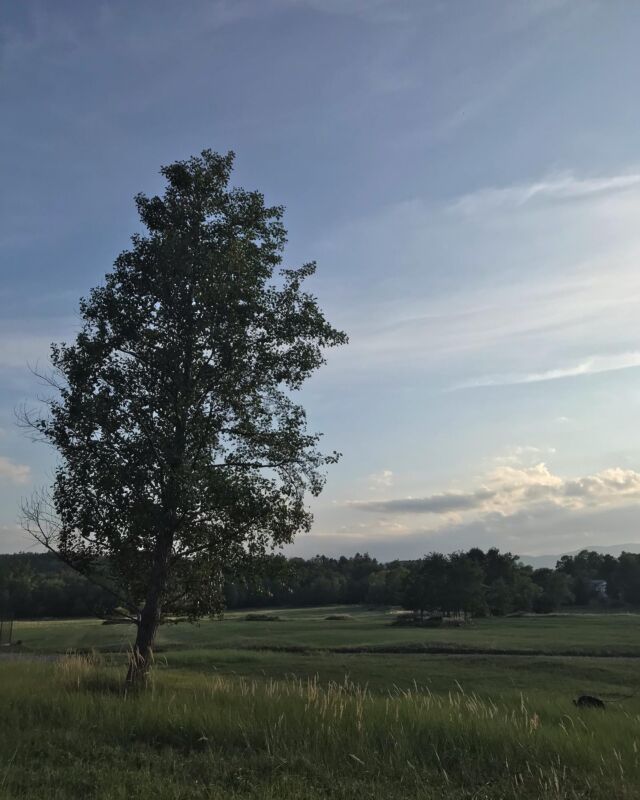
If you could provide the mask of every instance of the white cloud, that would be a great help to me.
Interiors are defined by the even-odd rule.
[[[322,552],[330,555],[367,551],[382,559],[413,558],[435,549],[447,552],[460,548],[496,546],[517,553],[539,554],[565,552],[595,545],[599,546],[633,541],[637,536],[637,520],[640,509],[640,471],[613,467],[582,476],[569,477],[558,474],[541,462],[530,464],[514,462],[502,463],[500,458],[466,490],[453,490],[419,496],[349,502],[343,505],[341,519],[336,517],[334,526],[326,516],[310,536],[299,537],[291,552],[302,553]],[[550,448],[523,446],[519,449],[524,463],[539,449],[542,453]]]
[[[515,464],[521,464],[528,463],[535,464],[548,455],[556,455],[556,448],[547,446],[543,447],[531,445],[518,445],[506,449],[502,454],[495,456],[489,460],[492,465]]]
[[[629,352],[620,354],[604,356],[593,356],[574,365],[552,369],[540,372],[525,373],[510,373],[499,375],[482,376],[453,385],[452,390],[534,383],[621,370],[640,366],[640,352]]]
[[[368,476],[369,486],[370,490],[375,491],[392,486],[394,482],[394,475],[392,471],[387,469],[386,469]]]
[[[5,479],[14,484],[25,484],[30,480],[31,472],[29,465],[18,464],[5,457],[0,456],[0,479]]]
[[[542,462],[531,466],[501,464],[488,473],[479,487],[470,491],[445,492],[419,497],[409,497],[383,500],[351,501],[348,505],[356,510],[385,515],[444,515],[454,512],[468,515],[484,515],[489,514],[510,515],[539,505],[556,506],[571,510],[580,510],[593,507],[617,506],[640,502],[640,472],[616,467],[607,469],[592,475],[574,478],[564,478],[551,472],[547,465]]]
[[[499,188],[485,188],[462,196],[449,207],[449,211],[475,214],[520,207],[535,200],[544,202],[553,201],[576,200],[596,195],[611,194],[640,186],[640,173],[635,172],[596,178],[578,178],[569,172],[550,176],[537,182]]]

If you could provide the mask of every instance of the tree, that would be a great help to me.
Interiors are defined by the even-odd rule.
[[[444,607],[448,585],[449,559],[441,553],[432,552],[415,563],[406,584],[402,600],[403,607],[419,614],[422,620],[425,611],[448,610]]]
[[[528,566],[523,566],[517,571],[512,588],[513,596],[513,610],[524,611],[531,611],[538,597],[542,593],[542,589],[532,580],[532,568]]]
[[[486,614],[484,575],[482,568],[472,559],[463,552],[456,552],[449,556],[444,604],[443,610],[454,612],[459,612],[479,614]]]
[[[636,605],[640,605],[640,555],[623,551],[618,560],[618,567],[615,574],[613,583],[617,594],[625,603]]]
[[[138,626],[128,681],[147,673],[153,644],[163,613],[177,610],[194,618],[222,610],[222,573],[257,558],[310,527],[312,517],[304,501],[307,492],[317,496],[324,483],[324,465],[337,461],[338,453],[323,455],[318,449],[319,434],[308,432],[304,408],[293,401],[293,394],[324,361],[324,349],[345,343],[348,337],[327,323],[314,296],[302,290],[302,282],[313,274],[316,264],[278,271],[286,238],[281,207],[267,207],[261,193],[228,187],[234,154],[220,155],[206,149],[200,156],[161,168],[167,186],[162,197],[136,196],[136,207],[147,232],[133,235],[131,249],[120,254],[105,282],[79,303],[83,326],[74,343],[51,346],[54,392],[45,415],[25,414],[26,421],[60,454],[48,508],[40,498],[25,508],[26,526],[39,540],[77,570],[109,584],[122,597]]]
[[[542,613],[547,613],[557,610],[563,605],[573,603],[574,597],[571,591],[571,580],[569,576],[562,571],[545,568],[541,568],[533,571],[533,581],[541,588],[542,592],[536,599],[534,606],[535,610]]]
[[[571,585],[575,603],[579,605],[585,605],[598,596],[594,588],[593,581],[602,577],[602,573],[605,568],[605,556],[594,551],[584,549],[574,556],[565,555],[556,563],[556,570],[570,576],[572,580]]]

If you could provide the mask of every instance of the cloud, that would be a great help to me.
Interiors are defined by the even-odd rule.
[[[0,325],[0,369],[18,369],[27,373],[31,366],[48,363],[52,342],[70,341],[74,338],[79,328],[77,318],[67,316],[46,314],[47,310],[38,302],[33,302],[26,311],[21,301],[22,316],[16,310],[14,318],[10,319],[6,313]],[[68,293],[62,293],[57,299],[63,298],[66,303],[77,304],[77,298],[69,299]],[[11,308],[12,299],[6,299],[7,308]],[[34,321],[33,314],[38,315]],[[52,300],[49,294],[47,299]]]
[[[334,314],[350,331],[350,346],[332,355],[327,375],[365,376],[378,368],[395,375],[437,375],[439,388],[510,385],[577,378],[639,366],[640,256],[640,171],[629,170],[604,177],[545,177],[527,184],[478,191],[441,206],[420,197],[395,203],[373,215],[346,226],[318,245],[319,258],[346,266],[333,293],[344,298]],[[351,283],[343,254],[368,265],[367,285]],[[404,279],[391,281],[388,264]],[[472,209],[473,213],[452,213],[452,209]],[[367,309],[358,316],[353,310],[363,306]]]
[[[28,370],[29,364],[33,365],[39,361],[47,359],[53,337],[15,334],[13,335],[0,335],[0,369],[5,368]]]
[[[487,489],[482,489],[469,494],[453,492],[437,494],[421,498],[405,498],[382,501],[353,501],[348,504],[352,507],[364,511],[387,514],[392,513],[416,513],[420,514],[425,513],[440,514],[470,510],[481,507],[485,502],[493,497],[494,493]]]
[[[0,553],[8,553],[23,552],[27,550],[41,550],[42,548],[20,527],[13,525],[0,525]]]
[[[526,466],[500,463],[482,477],[479,486],[468,491],[452,491],[416,497],[346,503],[352,517],[331,529],[325,525],[308,536],[301,536],[288,551],[298,554],[324,553],[330,555],[367,551],[381,559],[414,558],[433,550],[448,552],[473,546],[487,547],[496,546],[515,553],[539,554],[565,552],[591,546],[633,541],[636,535],[640,498],[640,471],[613,467],[593,474],[575,477],[564,477],[556,474],[543,463]]]
[[[394,474],[391,470],[385,469],[380,472],[372,474],[368,476],[370,490],[375,491],[392,486],[394,482]]]
[[[307,8],[321,14],[344,16],[355,16],[376,23],[409,22],[425,14],[424,4],[412,2],[399,4],[394,0],[280,0],[275,4],[283,7],[302,8]]]
[[[453,385],[452,390],[498,386],[514,385],[541,382],[621,370],[632,368],[640,366],[640,352],[629,352],[615,355],[601,356],[593,356],[574,365],[538,372],[526,373],[510,373],[499,375],[482,376]]]
[[[14,484],[25,484],[30,480],[31,472],[29,465],[17,464],[5,457],[0,456],[0,480],[4,479]]]
[[[492,470],[485,478],[482,486],[469,492],[445,492],[417,498],[411,497],[385,500],[365,501],[352,501],[347,505],[359,511],[388,515],[447,515],[453,512],[507,515],[526,510],[536,505],[545,505],[577,510],[599,506],[614,506],[640,502],[640,473],[633,470],[616,467],[604,470],[595,474],[574,478],[564,478],[552,473],[545,463],[539,463],[532,466],[521,466],[501,465]]]
[[[577,200],[597,195],[611,194],[640,186],[640,172],[635,172],[596,178],[579,178],[569,172],[547,177],[539,181],[519,185],[500,188],[485,188],[465,195],[450,205],[449,210],[466,214],[475,214],[498,210],[519,208],[533,201],[558,201]]]
[[[494,457],[490,460],[493,465],[510,464],[520,464],[533,461],[537,463],[542,458],[547,455],[554,455],[557,449],[553,447],[542,447],[530,445],[518,445],[507,449],[504,453]]]
[[[427,528],[418,524],[395,530],[379,528],[376,524],[364,528],[330,533],[314,533],[298,537],[287,552],[310,556],[320,552],[330,556],[336,556],[365,551],[382,560],[418,558],[431,551],[450,552],[477,546],[485,549],[495,546],[519,555],[536,555],[569,552],[581,549],[633,541],[637,536],[638,508],[632,504],[612,507],[575,510],[552,504],[541,503],[529,509],[515,511],[511,514],[487,514],[482,517],[455,522],[448,521],[433,528]],[[635,551],[640,552],[640,543]]]

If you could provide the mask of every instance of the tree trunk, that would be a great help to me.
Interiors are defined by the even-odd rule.
[[[130,685],[138,685],[145,682],[148,678],[153,656],[153,647],[160,620],[160,604],[157,596],[148,598],[142,611],[138,623],[136,639],[130,658],[129,666],[126,679],[126,683]]]
[[[184,463],[185,441],[185,423],[183,417],[177,417],[173,445],[169,462],[169,476],[162,494],[162,503],[164,520],[157,539],[154,553],[150,584],[145,603],[139,618],[136,640],[131,656],[127,678],[127,684],[137,684],[144,683],[148,677],[152,661],[154,643],[161,617],[163,600],[166,591],[174,537],[177,527],[177,512],[180,487],[180,474]],[[192,344],[190,340],[184,368],[184,385],[188,386],[190,378]],[[176,408],[180,405],[176,397]]]
[[[160,622],[162,610],[162,601],[166,588],[170,555],[173,541],[171,535],[165,535],[158,540],[154,557],[151,584],[138,623],[136,639],[131,656],[126,681],[129,685],[144,683],[148,677],[152,662],[154,642]]]

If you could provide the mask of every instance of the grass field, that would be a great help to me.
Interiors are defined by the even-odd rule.
[[[476,619],[468,626],[426,629],[391,626],[394,614],[383,611],[371,611],[356,607],[319,608],[275,610],[279,622],[246,621],[246,612],[231,612],[221,620],[205,621],[193,626],[185,623],[161,626],[157,647],[160,652],[189,649],[248,648],[284,649],[289,651],[322,650],[374,650],[392,652],[444,650],[454,652],[505,652],[509,654],[540,654],[640,656],[640,614],[585,614]],[[133,627],[124,625],[105,626],[98,620],[73,620],[68,621],[20,622],[15,623],[14,638],[22,640],[25,647],[42,652],[64,652],[68,649],[84,649],[117,650],[125,648],[131,639]],[[351,618],[343,620],[327,620],[328,615],[345,614]]]
[[[357,608],[282,610],[277,622],[248,622],[242,614],[229,614],[224,620],[162,627],[152,688],[141,695],[121,697],[125,653],[133,630],[125,626],[104,626],[93,620],[15,624],[26,658],[75,650],[98,652],[87,660],[76,656],[54,663],[0,661],[0,701],[4,716],[0,736],[0,798],[225,798],[398,798],[402,797],[477,798],[511,797],[578,798],[640,797],[640,617],[633,615],[590,615],[479,620],[465,628],[417,630],[390,626],[391,615]],[[606,711],[578,711],[571,702],[579,693],[595,693],[608,701]],[[350,620],[326,620],[331,613],[350,613]]]

